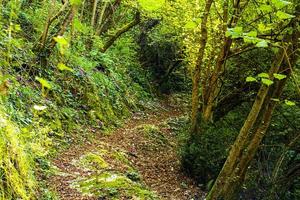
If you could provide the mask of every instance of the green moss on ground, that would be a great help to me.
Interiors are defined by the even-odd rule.
[[[137,129],[140,132],[148,139],[159,145],[162,145],[169,144],[169,142],[167,138],[165,136],[160,130],[160,127],[150,124],[145,124],[138,126]]]
[[[149,190],[140,183],[133,181],[124,175],[112,172],[105,172],[100,174],[89,177],[82,180],[77,180],[72,186],[77,189],[82,193],[87,195],[91,195],[99,197],[106,197],[112,199],[118,199],[122,197],[130,197],[138,199],[159,199],[155,193]]]

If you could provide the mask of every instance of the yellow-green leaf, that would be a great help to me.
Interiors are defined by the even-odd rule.
[[[279,10],[276,14],[276,16],[280,19],[285,20],[286,19],[290,19],[296,17],[293,15],[291,15],[287,13],[280,11]]]
[[[295,102],[289,101],[290,100],[285,100],[285,104],[289,106],[295,106],[296,105]]]
[[[264,78],[269,78],[269,74],[265,73],[261,73],[257,75],[259,76],[257,77]]]
[[[268,42],[266,40],[262,40],[256,44],[256,47],[265,48],[263,47],[268,47]]]
[[[74,70],[73,69],[68,67],[64,64],[63,63],[59,63],[57,66],[58,69],[62,71],[66,71],[64,70],[69,71],[73,72]]]
[[[67,46],[68,44],[67,40],[63,37],[61,36],[56,36],[58,37],[54,37],[54,40],[59,44],[63,46]]]
[[[279,80],[283,80],[282,79],[286,78],[286,75],[282,74],[273,73],[275,74],[273,74],[274,78],[275,78]]]
[[[162,6],[163,8],[163,6],[165,2],[165,0],[138,0],[139,3],[142,8],[147,11],[154,11],[159,10]]]
[[[268,86],[272,85],[274,82],[272,80],[264,78],[261,79],[261,80],[263,84],[267,85]]]
[[[246,78],[246,82],[251,82],[258,81],[253,77],[250,76]]]
[[[42,78],[38,77],[34,78],[38,81],[39,81],[39,82],[42,86],[43,87],[50,89],[52,88],[51,84],[46,80]]]

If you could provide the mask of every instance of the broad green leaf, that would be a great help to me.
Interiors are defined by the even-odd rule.
[[[54,37],[54,40],[59,44],[63,46],[67,46],[68,44],[67,40],[63,37],[61,36],[56,36],[58,37]]]
[[[262,40],[256,44],[256,47],[265,48],[263,47],[268,47],[268,42],[266,40]]]
[[[244,42],[248,43],[252,43],[254,44],[258,42],[259,40],[257,37],[257,31],[252,31],[250,32],[242,34],[244,35],[243,40],[244,38]]]
[[[253,77],[250,76],[246,78],[246,82],[254,82],[258,80]]]
[[[38,77],[34,78],[38,81],[39,81],[39,82],[42,86],[43,87],[50,89],[52,88],[51,84],[46,80],[42,78]]]
[[[185,28],[189,29],[193,29],[197,27],[197,25],[194,21],[190,21],[186,23]]]
[[[257,75],[259,76],[257,77],[264,78],[269,78],[269,74],[265,73],[261,73]]]
[[[286,75],[282,74],[273,73],[275,74],[273,74],[274,78],[275,78],[279,80],[281,80],[286,78]]]
[[[248,36],[251,37],[257,37],[257,31],[251,31],[245,34]]]
[[[244,38],[243,36],[244,42],[248,43],[252,43],[255,44],[261,40],[257,39],[259,38],[253,37],[244,36]]]
[[[272,7],[269,5],[264,5],[260,6],[260,9],[261,11],[270,12],[272,11]]]
[[[275,29],[274,24],[265,24],[261,23],[259,24],[258,25],[258,31],[262,33],[267,32],[273,29],[274,27]]]
[[[226,32],[226,37],[232,36],[230,37],[234,38],[238,38],[242,37],[243,32],[243,28],[241,27],[237,27],[233,28],[228,28]]]
[[[291,2],[282,0],[272,0],[272,2],[276,8],[280,9],[290,4],[293,4]]]
[[[165,0],[138,0],[139,3],[142,8],[147,11],[154,11],[159,10],[162,6],[163,8],[163,6],[165,2]]]
[[[289,106],[295,106],[296,105],[295,102],[289,101],[290,100],[285,100],[285,104]]]
[[[287,13],[280,11],[279,10],[276,14],[276,16],[280,19],[285,20],[286,19],[290,19],[296,17],[293,15],[291,15]]]
[[[264,84],[268,86],[272,85],[273,83],[273,81],[269,79],[263,78],[261,80],[263,84]]]
[[[69,71],[73,72],[74,70],[73,69],[68,67],[64,64],[63,63],[59,63],[57,66],[58,69],[62,71],[66,71],[64,70]]]
[[[73,5],[79,6],[81,4],[81,0],[70,0],[70,4]]]
[[[54,39],[58,44],[59,50],[62,55],[64,55],[66,50],[67,49],[69,44],[67,40],[63,37],[61,36],[56,36],[58,37],[54,37]]]

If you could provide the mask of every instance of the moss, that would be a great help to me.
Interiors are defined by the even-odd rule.
[[[108,168],[109,165],[108,164],[101,156],[101,155],[94,153],[89,153],[81,157],[77,164],[82,167],[91,170],[95,170],[104,169]]]
[[[127,158],[125,153],[120,151],[114,151],[112,154],[113,157],[121,162],[123,162],[121,163],[127,165],[131,167],[131,163],[130,162]]]
[[[24,139],[21,136],[21,132],[16,125],[7,119],[7,115],[3,112],[0,106],[0,134],[1,138],[0,143],[0,183],[0,197],[3,199],[21,199],[28,200],[33,198],[34,192],[36,185],[33,170],[33,162],[32,157],[27,153]]]
[[[139,125],[138,130],[141,132],[145,135],[145,137],[151,140],[156,142],[157,143],[162,145],[163,144],[169,144],[169,142],[167,138],[165,136],[160,130],[160,128],[154,125],[148,124],[144,124],[140,126]]]
[[[120,174],[114,173],[110,173],[106,172],[101,174],[90,177],[84,180],[80,180],[74,183],[73,187],[77,189],[84,194],[93,195],[99,197],[109,197],[117,199],[123,197],[133,197],[139,199],[159,199],[155,193],[149,190],[139,183],[131,180],[125,176]]]

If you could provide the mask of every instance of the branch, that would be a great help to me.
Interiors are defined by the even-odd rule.
[[[106,43],[102,49],[101,50],[102,53],[105,53],[109,47],[113,45],[113,44],[120,36],[128,31],[135,26],[140,23],[140,12],[136,12],[135,17],[135,19],[131,22],[127,24],[119,30],[112,36],[110,38]]]
[[[40,43],[40,48],[38,49],[43,49],[45,46],[49,30],[49,28],[54,21],[60,16],[67,7],[69,2],[67,1],[69,0],[65,0],[63,5],[59,11],[51,18],[50,17],[48,18],[46,26],[45,26],[43,34],[41,35],[39,39]]]

